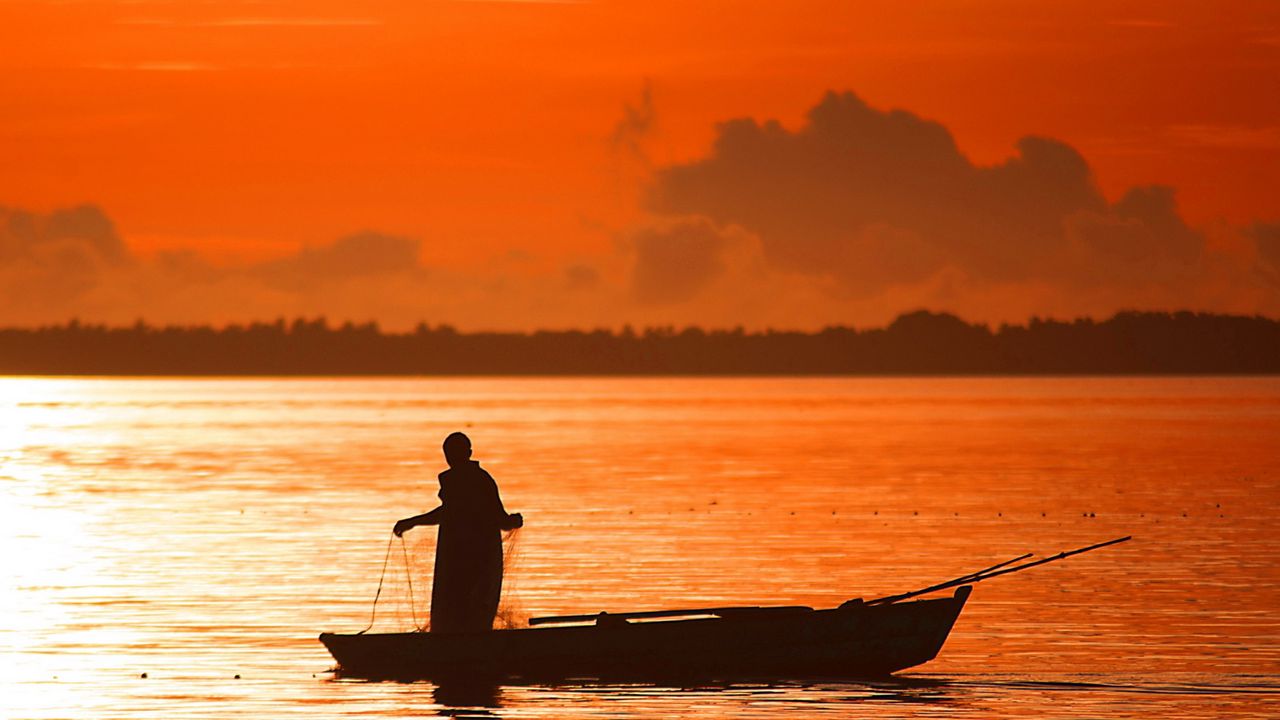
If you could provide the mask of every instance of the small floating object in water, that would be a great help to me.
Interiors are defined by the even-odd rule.
[[[237,673],[233,678],[238,680],[242,677],[238,674]]]
[[[145,672],[144,672],[140,674],[140,679],[146,679],[148,678],[148,674]]]

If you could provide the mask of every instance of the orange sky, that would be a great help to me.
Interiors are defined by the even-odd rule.
[[[777,119],[794,131],[828,90],[850,90],[877,109],[901,108],[948,128],[962,153],[980,166],[1004,162],[1026,134],[1054,138],[1078,150],[1111,202],[1139,184],[1173,185],[1182,218],[1197,228],[1242,228],[1280,215],[1280,4],[1272,2],[743,2],[200,2],[152,0],[33,2],[0,3],[0,158],[0,205],[42,213],[87,202],[100,208],[132,251],[145,259],[162,250],[192,250],[214,265],[261,262],[368,230],[417,240],[423,264],[481,274],[514,263],[534,274],[577,262],[604,264],[648,211],[640,201],[656,170],[707,157],[720,122],[734,118]],[[652,124],[618,135],[627,105],[643,116],[646,87],[652,98]],[[305,303],[264,304],[258,314],[309,310]],[[108,317],[110,301],[99,299],[84,312]],[[621,312],[583,318],[583,323],[630,319]],[[574,324],[571,313],[527,320]],[[374,301],[349,310],[380,315]]]

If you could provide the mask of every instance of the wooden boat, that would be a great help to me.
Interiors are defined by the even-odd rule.
[[[534,619],[567,624],[471,633],[321,634],[319,638],[336,660],[340,676],[376,679],[417,680],[499,679],[525,681],[564,679],[706,679],[882,676],[929,661],[938,654],[972,590],[964,584],[950,597],[903,602],[863,603],[855,599],[836,608],[815,610],[807,607],[741,607]]]
[[[971,593],[973,584],[1132,540],[1126,536],[1022,563],[1030,553],[928,587],[869,600],[851,600],[836,608],[817,610],[807,607],[735,607],[533,618],[529,625],[552,626],[467,633],[320,634],[320,639],[338,663],[339,675],[359,678],[449,681],[531,681],[569,679],[727,680],[731,679],[877,677],[922,664],[936,657]],[[955,587],[953,597],[912,600]]]

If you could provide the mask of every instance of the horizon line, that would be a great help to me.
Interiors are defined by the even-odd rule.
[[[383,335],[410,335],[423,332],[451,332],[463,335],[533,335],[543,333],[593,333],[606,332],[611,334],[696,331],[714,334],[722,333],[759,335],[776,334],[815,334],[830,330],[852,330],[862,332],[888,329],[905,318],[924,316],[954,319],[970,327],[996,332],[1004,328],[1028,328],[1036,324],[1061,324],[1104,323],[1123,317],[1155,316],[1261,320],[1280,323],[1280,318],[1257,313],[1243,313],[1185,309],[1159,310],[1119,309],[1106,316],[1078,315],[1069,318],[1034,314],[1022,322],[991,322],[971,321],[952,311],[919,308],[898,313],[892,320],[879,325],[827,324],[810,329],[758,326],[748,328],[746,322],[730,326],[713,326],[694,323],[656,323],[641,325],[628,321],[613,326],[540,327],[520,329],[477,328],[461,329],[445,320],[434,324],[421,320],[404,330],[387,330],[378,319],[332,319],[325,315],[279,315],[274,318],[224,322],[154,323],[139,317],[131,323],[113,323],[105,321],[86,321],[74,316],[63,321],[43,324],[0,325],[0,332],[66,330],[75,328],[113,331],[130,330],[168,331],[179,330],[210,330],[218,332],[239,329],[305,326],[335,330],[349,329],[374,330]]]

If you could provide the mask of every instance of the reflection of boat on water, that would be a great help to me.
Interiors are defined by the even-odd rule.
[[[462,677],[526,679],[586,678],[874,677],[926,663],[938,654],[972,589],[965,584],[950,597],[904,602],[866,603],[852,601],[837,608],[816,610],[801,606],[715,608],[533,619],[535,627],[471,633],[438,633],[320,634],[320,640],[337,660],[339,674],[349,677],[397,679],[444,679]]]

